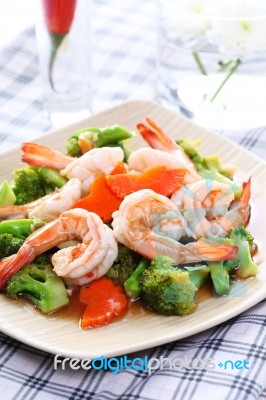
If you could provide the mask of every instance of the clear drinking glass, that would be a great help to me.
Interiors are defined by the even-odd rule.
[[[177,109],[187,116],[206,126],[220,128],[244,128],[262,125],[266,123],[265,105],[266,101],[266,1],[237,0],[233,2],[228,0],[158,0],[158,89],[161,102]]]
[[[91,33],[90,28],[91,0],[38,0],[36,27],[36,33],[44,98],[44,107],[55,125],[60,125],[80,119],[89,115],[91,107]]]

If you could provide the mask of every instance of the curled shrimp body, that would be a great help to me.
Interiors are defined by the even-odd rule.
[[[84,154],[78,158],[74,158],[65,156],[59,152],[44,146],[34,143],[23,143],[21,147],[22,153],[23,151],[22,161],[26,162],[30,165],[48,167],[61,170],[61,175],[65,176],[68,178],[76,178],[80,180],[82,184],[82,196],[88,194],[90,185],[97,176],[102,173],[109,174],[116,165],[119,162],[123,160],[124,156],[123,150],[119,147],[108,147],[96,148]]]
[[[184,163],[178,159],[177,159],[175,155],[164,151],[150,148],[142,148],[137,150],[130,155],[128,159],[128,164],[130,169],[141,172],[150,167],[160,166],[164,166],[169,169],[184,168]],[[187,172],[184,178],[184,183],[186,184],[188,183]]]
[[[0,262],[0,288],[2,288],[10,277],[16,273],[20,268],[27,264],[32,262],[36,256],[65,241],[76,239],[82,242],[77,245],[60,250],[52,258],[52,263],[57,274],[75,284],[86,284],[104,275],[112,265],[117,255],[118,251],[117,244],[113,236],[112,230],[106,226],[96,214],[77,208],[72,210],[63,212],[56,220],[50,222],[39,229],[29,236],[23,244],[18,253],[5,259]]]
[[[103,172],[107,175],[110,173],[117,164],[119,162],[123,160],[124,156],[123,150],[119,147],[104,147],[100,148],[96,148],[86,153],[81,157],[76,159],[69,164],[65,169],[61,171],[61,175],[69,177],[75,177],[81,180],[82,184],[83,195],[87,194],[90,186],[94,179]]]
[[[63,212],[69,210],[77,201],[81,199],[81,183],[78,179],[72,178],[60,189],[41,198],[32,202],[22,205],[17,205],[0,208],[0,220],[7,219],[36,218],[38,218],[46,222],[51,221],[59,216]]]
[[[172,157],[171,158],[171,163],[174,158],[179,165],[176,164],[176,168],[181,166],[187,170],[185,177],[185,184],[191,183],[196,181],[202,179],[198,173],[194,165],[190,159],[186,154],[183,149],[154,122],[150,118],[146,118],[148,126],[141,123],[137,124],[137,129],[146,142],[153,148],[159,150],[170,153]],[[170,166],[164,165],[170,168]]]
[[[218,236],[225,236],[228,230],[232,228],[247,224],[249,217],[250,209],[249,205],[250,191],[250,181],[244,185],[244,189],[240,200],[234,200],[234,195],[231,186],[215,181],[202,179],[202,180],[186,186],[173,194],[171,199],[177,207],[183,209],[183,214],[193,235],[194,238],[206,237],[210,238]]]
[[[115,237],[120,242],[148,258],[153,258],[159,255],[166,255],[173,259],[175,264],[181,264],[195,262],[203,260],[215,261],[234,258],[238,249],[233,246],[224,245],[201,242],[194,242],[183,245],[177,241],[183,234],[186,230],[186,222],[175,205],[169,199],[150,190],[145,189],[126,196],[120,206],[119,210],[113,213],[113,220],[112,225]]]

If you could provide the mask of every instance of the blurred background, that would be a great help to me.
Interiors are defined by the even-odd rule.
[[[0,46],[1,48],[8,45],[16,36],[29,26],[34,24],[34,0],[22,0],[24,1],[12,0],[5,1],[1,0],[0,3]]]

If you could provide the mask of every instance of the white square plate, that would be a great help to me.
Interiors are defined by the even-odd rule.
[[[260,268],[260,273],[256,278],[246,280],[242,288],[229,297],[213,297],[199,303],[198,309],[192,314],[186,317],[167,317],[149,313],[131,313],[123,319],[109,325],[100,328],[89,330],[81,330],[76,321],[71,318],[60,318],[55,315],[48,317],[42,315],[31,306],[18,303],[0,294],[0,327],[1,331],[27,344],[46,351],[68,357],[87,358],[98,357],[102,355],[107,357],[120,355],[152,347],[186,337],[195,334],[225,321],[241,313],[265,298],[266,294],[266,237],[264,231],[266,224],[265,206],[266,202],[266,164],[245,150],[220,136],[197,126],[187,119],[162,108],[158,105],[144,101],[133,101],[118,106],[62,129],[51,132],[36,141],[43,144],[65,152],[66,139],[77,130],[83,128],[91,126],[104,126],[114,124],[120,124],[134,131],[137,123],[143,121],[146,116],[152,118],[169,134],[176,138],[190,137],[202,139],[201,151],[205,154],[218,154],[224,162],[236,165],[242,181],[252,175],[252,213],[249,227],[259,246],[259,250],[255,258]],[[0,181],[7,178],[11,177],[10,171],[17,167],[20,159],[20,152],[18,148],[1,154],[1,166]],[[132,141],[132,149],[144,146],[144,142],[137,136]]]

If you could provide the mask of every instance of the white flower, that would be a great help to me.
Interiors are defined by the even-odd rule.
[[[208,3],[210,3],[210,0],[167,0],[163,2],[164,24],[168,32],[168,36],[173,39],[178,37],[182,39],[197,38],[204,35],[210,27],[210,18],[205,14],[208,14]]]
[[[266,50],[266,0],[223,0],[220,5],[216,10],[218,16],[222,18],[217,17],[212,18],[212,26],[208,32],[208,36],[211,42],[218,46],[220,52],[229,54],[239,57],[241,57],[246,54],[257,52],[261,52]]]
[[[240,57],[246,54],[257,52],[261,52],[266,50],[266,19],[262,17],[258,17],[255,19],[247,19],[249,18],[233,20],[216,20],[213,24],[212,28],[208,31],[208,36],[212,42],[218,46],[220,52],[234,55]]]
[[[219,17],[224,17],[231,18],[229,17],[240,18],[249,18],[259,16],[266,15],[266,0],[208,0],[208,8],[211,14],[215,15]]]

